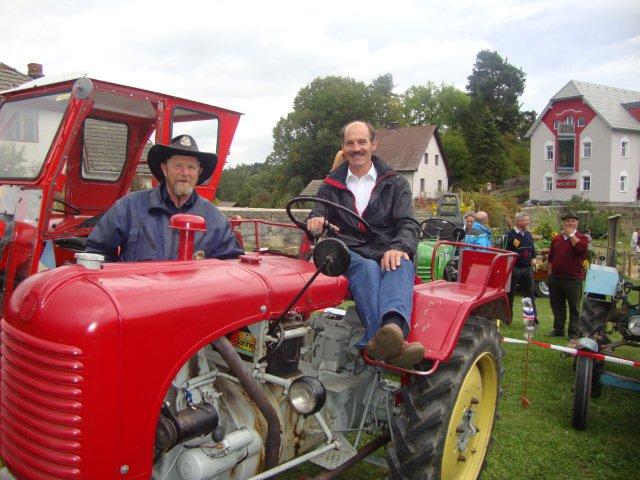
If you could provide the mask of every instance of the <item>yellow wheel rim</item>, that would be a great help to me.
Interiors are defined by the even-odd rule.
[[[448,426],[442,461],[442,480],[469,480],[477,478],[480,472],[487,450],[497,406],[498,388],[498,369],[496,360],[491,353],[483,353],[475,361],[465,376]]]

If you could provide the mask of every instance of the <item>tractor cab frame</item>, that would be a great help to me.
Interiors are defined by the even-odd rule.
[[[86,238],[103,213],[130,190],[140,166],[146,162],[146,153],[153,143],[168,144],[173,136],[187,133],[194,137],[202,150],[217,152],[218,162],[210,181],[197,188],[199,194],[212,201],[241,113],[190,100],[117,84],[83,76],[63,79],[39,79],[0,93],[0,270],[3,286],[2,311],[11,294],[21,281],[37,271],[58,266],[73,259],[74,253],[83,251]]]

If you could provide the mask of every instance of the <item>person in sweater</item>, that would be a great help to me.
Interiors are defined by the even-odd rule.
[[[562,231],[552,241],[548,256],[550,274],[548,279],[549,295],[550,303],[554,318],[554,326],[550,336],[564,336],[564,328],[566,320],[567,306],[569,310],[569,316],[568,335],[569,339],[575,339],[579,334],[579,309],[582,290],[582,283],[584,275],[583,264],[588,252],[588,242],[586,237],[578,231],[578,218],[575,213],[569,212],[562,215]]]
[[[404,339],[409,335],[413,297],[414,267],[411,257],[415,254],[420,232],[419,224],[412,214],[412,196],[408,181],[373,154],[377,147],[376,132],[368,122],[355,121],[347,124],[341,131],[342,147],[342,160],[336,156],[336,163],[318,191],[318,197],[344,206],[361,216],[372,227],[371,238],[363,244],[350,246],[350,265],[346,273],[359,315],[365,327],[365,334],[356,347],[366,350],[369,357],[403,367],[409,367],[420,362],[424,358],[425,348],[418,342],[408,342]],[[313,235],[320,235],[329,221],[331,229],[357,238],[363,235],[360,225],[352,217],[336,210],[328,212],[319,204],[312,211],[307,221],[307,228]]]
[[[511,283],[508,295],[512,319],[513,317],[513,303],[518,286],[523,297],[528,297],[531,299],[536,319],[534,323],[538,324],[535,297],[535,286],[533,276],[532,260],[536,257],[536,252],[533,239],[531,234],[527,229],[530,223],[530,218],[528,214],[524,212],[520,212],[515,215],[515,227],[509,231],[506,237],[505,249],[517,253],[518,256],[511,276]]]

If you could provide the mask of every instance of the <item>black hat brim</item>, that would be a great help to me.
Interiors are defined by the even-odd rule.
[[[156,144],[148,151],[147,160],[149,168],[154,177],[160,182],[165,181],[165,176],[161,168],[161,164],[174,155],[179,155],[195,157],[197,158],[202,169],[198,179],[197,185],[202,185],[211,177],[217,164],[218,158],[215,153],[199,152],[191,150],[177,148],[160,144]]]

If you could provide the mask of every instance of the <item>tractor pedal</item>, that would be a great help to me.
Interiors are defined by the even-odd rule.
[[[343,435],[339,435],[335,438],[340,441],[340,448],[336,450],[331,450],[310,460],[313,463],[327,470],[333,470],[341,465],[356,455],[357,451],[346,439]]]

